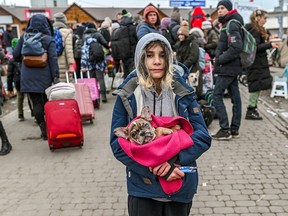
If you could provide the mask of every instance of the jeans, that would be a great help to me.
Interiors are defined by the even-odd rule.
[[[128,199],[128,212],[129,216],[177,216],[175,215],[184,216],[189,216],[190,211],[192,206],[192,202],[187,203],[173,202],[164,202],[153,200],[154,199],[145,198],[130,196],[129,194]]]
[[[18,116],[21,115],[23,115],[24,114],[23,109],[24,95],[24,93],[22,93],[19,91],[17,91],[17,98],[18,112]]]
[[[242,109],[241,98],[238,83],[237,77],[221,76],[219,76],[215,78],[215,85],[213,97],[213,105],[215,106],[217,117],[218,117],[220,126],[222,130],[227,131],[231,128],[231,131],[238,131],[240,127],[241,119],[241,115]],[[232,104],[233,104],[232,109],[232,117],[231,126],[229,127],[229,122],[227,113],[226,108],[224,102],[224,95],[225,89],[227,89],[229,94],[230,95]]]
[[[47,101],[47,97],[45,93],[29,93],[29,96],[32,102],[33,106],[33,113],[37,122],[38,126],[39,125],[44,122],[45,122],[44,115],[44,106]]]
[[[97,69],[92,69],[90,72],[90,76],[97,79],[98,83],[99,83],[100,89],[101,94],[105,94],[106,96],[106,88],[104,78],[104,71],[96,70]]]

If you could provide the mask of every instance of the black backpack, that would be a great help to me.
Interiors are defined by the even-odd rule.
[[[131,56],[132,56],[130,45],[129,34],[129,28],[126,26],[120,26],[119,28],[114,30],[111,36],[111,43],[112,55],[114,59],[119,60],[127,58]]]
[[[89,61],[94,63],[98,63],[104,60],[104,51],[102,45],[96,40],[98,39],[93,38],[91,43],[90,41],[89,45],[87,42],[87,44],[89,47]]]
[[[82,38],[81,38],[77,35],[75,35],[76,39],[73,49],[74,58],[80,59],[82,54],[81,49],[82,51],[83,42]]]
[[[104,38],[107,42],[107,43],[110,42],[110,33],[108,29],[109,28],[102,28],[101,27],[100,32]]]

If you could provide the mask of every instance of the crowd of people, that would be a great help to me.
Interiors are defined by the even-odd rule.
[[[98,26],[93,21],[69,26],[65,14],[61,13],[54,14],[54,23],[41,14],[33,15],[29,21],[25,32],[19,39],[12,36],[10,25],[4,33],[0,32],[2,47],[0,54],[1,63],[8,56],[7,94],[14,95],[13,85],[17,90],[19,121],[24,121],[23,102],[26,93],[30,106],[32,115],[39,126],[42,140],[47,140],[44,106],[48,100],[44,90],[53,84],[67,80],[66,72],[68,72],[68,79],[73,82],[75,71],[77,78],[86,77],[87,72],[99,82],[102,103],[107,103],[107,91],[104,77],[105,73],[114,74],[119,71],[123,73],[124,82],[113,92],[117,97],[112,118],[110,143],[115,157],[127,167],[128,211],[130,216],[153,215],[189,215],[193,197],[197,190],[198,177],[197,168],[190,173],[181,172],[181,166],[197,167],[196,160],[211,146],[211,138],[218,140],[229,140],[240,136],[242,105],[237,77],[243,73],[240,55],[242,51],[243,37],[242,25],[244,25],[243,19],[229,0],[219,0],[217,7],[218,19],[214,21],[200,7],[196,7],[191,15],[190,23],[181,17],[179,8],[174,8],[170,17],[160,18],[159,11],[151,5],[144,9],[142,21],[136,21],[130,12],[124,9],[115,16],[114,21],[108,17]],[[188,120],[195,131],[187,138],[192,144],[187,148],[181,149],[173,156],[173,160],[164,160],[160,165],[147,167],[140,164],[127,155],[122,148],[118,138],[113,132],[117,127],[125,127],[135,118],[140,115],[143,106],[149,106],[154,116],[180,117]],[[270,42],[273,37],[264,27],[268,15],[266,11],[258,9],[251,14],[250,21],[245,27],[255,38],[257,49],[254,63],[246,71],[248,80],[249,100],[245,120],[262,120],[257,110],[257,104],[261,90],[272,88],[272,79],[265,50],[272,48],[279,48],[279,42]],[[26,36],[36,32],[46,35],[40,40],[47,56],[47,64],[42,67],[30,67],[25,64],[22,50],[26,40]],[[219,121],[220,130],[210,137],[207,127],[197,101],[204,99],[208,91],[212,98],[210,105]],[[13,150],[0,120],[0,134],[2,141],[1,155],[5,155]],[[180,181],[182,186],[171,194],[166,194],[160,179],[165,176],[167,182]],[[103,59],[91,61],[91,43],[99,43],[104,55]],[[226,90],[231,98],[233,118],[229,121],[224,101],[224,97]],[[58,30],[61,35],[62,50],[59,54],[55,37]],[[229,34],[224,30],[231,19],[238,22],[230,22]],[[108,57],[113,59],[113,66],[109,68]],[[188,79],[192,78],[196,80],[194,87]],[[203,58],[205,65],[201,65]]]

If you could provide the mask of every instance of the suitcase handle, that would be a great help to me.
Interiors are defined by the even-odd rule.
[[[80,76],[82,80],[83,78],[83,73],[84,72],[80,71]],[[87,73],[87,78],[90,78],[90,71],[85,72]]]
[[[69,83],[70,83],[69,78],[69,74],[68,76],[69,72],[67,70],[65,74],[66,76],[66,82]],[[77,76],[75,71],[74,70],[73,74],[75,82],[76,84],[77,82]]]

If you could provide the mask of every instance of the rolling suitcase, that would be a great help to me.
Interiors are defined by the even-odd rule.
[[[90,77],[90,73],[88,70],[87,74],[88,78],[83,78],[83,72],[80,72],[80,74],[81,78],[76,80],[78,84],[83,83],[85,83],[89,88],[91,98],[93,102],[93,104],[95,108],[99,108],[100,104],[100,94],[98,86],[98,82],[96,78],[92,78]]]
[[[94,112],[95,112],[92,100],[90,96],[90,91],[88,86],[84,83],[76,83],[75,86],[76,94],[75,92],[75,97],[79,107],[81,119],[83,123],[85,121],[90,121],[91,125],[93,122],[94,116]]]
[[[76,100],[72,99],[65,100],[58,100],[48,101],[44,106],[46,122],[46,126],[48,142],[49,147],[52,152],[55,149],[71,147],[75,147],[77,146],[82,147],[84,140],[82,122],[81,123],[80,112]]]

